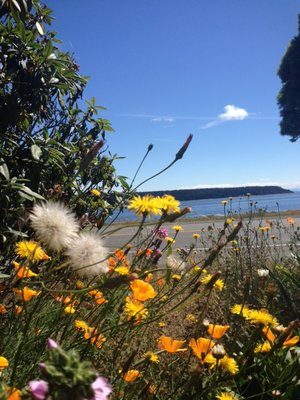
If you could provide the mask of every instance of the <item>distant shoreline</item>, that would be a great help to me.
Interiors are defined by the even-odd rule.
[[[146,191],[137,193],[142,196],[147,195],[158,196],[162,196],[167,194],[174,196],[177,200],[181,201],[198,200],[204,200],[220,198],[231,198],[244,196],[251,197],[249,196],[265,195],[280,194],[289,193],[293,193],[293,191],[283,188],[279,186],[246,186],[242,187],[220,188],[183,189],[170,190],[154,191]]]

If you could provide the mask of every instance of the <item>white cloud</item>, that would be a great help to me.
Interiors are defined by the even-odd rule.
[[[108,115],[116,116],[117,117],[134,118],[149,119],[150,121],[157,122],[165,121],[170,122],[174,122],[174,120],[203,121],[207,120],[212,122],[207,123],[203,128],[217,125],[226,121],[235,120],[241,120],[247,118],[254,120],[280,120],[279,116],[260,116],[260,113],[251,113],[246,110],[242,108],[231,105],[226,105],[224,108],[225,112],[217,116],[215,120],[212,120],[215,118],[211,116],[175,115],[171,115],[169,116],[157,114],[137,113],[112,113],[108,112]]]
[[[245,109],[237,107],[233,105],[227,105],[224,107],[225,113],[219,115],[218,118],[219,119],[223,121],[236,120],[241,120],[245,119],[249,115],[247,111]]]
[[[220,184],[203,184],[187,187],[182,187],[178,189],[204,189],[221,188],[227,188],[243,186],[244,185],[238,185],[227,183],[224,183]]]
[[[175,120],[175,118],[173,117],[162,116],[158,116],[156,117],[151,119],[152,122],[174,122]]]
[[[225,112],[218,115],[216,120],[210,122],[203,126],[202,129],[207,129],[220,124],[228,121],[239,120],[243,120],[249,116],[249,114],[247,110],[233,105],[227,105],[223,107]]]

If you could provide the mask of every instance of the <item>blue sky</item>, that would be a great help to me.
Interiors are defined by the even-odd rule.
[[[88,0],[67,0],[60,2],[52,0],[46,4],[54,10],[55,21],[53,27],[63,41],[62,49],[73,53],[83,75],[89,75],[91,79],[84,95],[87,100],[94,96],[98,104],[108,108],[101,115],[110,120],[116,132],[107,135],[110,152],[126,158],[115,163],[118,174],[132,177],[149,144],[155,145],[138,176],[137,182],[147,178],[170,163],[190,132],[195,136],[183,159],[164,174],[145,184],[140,190],[155,190],[220,186],[240,186],[254,184],[278,184],[288,188],[300,188],[300,142],[291,143],[288,137],[279,135],[279,114],[276,99],[281,83],[277,75],[278,66],[290,40],[297,34],[297,20],[300,9],[300,0]]]

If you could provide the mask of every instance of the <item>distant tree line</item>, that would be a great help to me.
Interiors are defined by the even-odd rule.
[[[170,190],[162,191],[140,192],[139,191],[139,195],[145,195],[149,194],[153,196],[163,196],[164,194],[168,194],[174,196],[178,200],[183,201],[188,200],[192,200],[209,199],[218,198],[237,197],[251,195],[264,195],[273,194],[292,193],[292,191],[282,188],[278,186],[246,186],[244,187],[220,188],[191,189]]]

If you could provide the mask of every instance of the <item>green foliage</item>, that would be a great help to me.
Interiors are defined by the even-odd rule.
[[[93,222],[103,219],[110,213],[116,200],[116,186],[127,187],[123,176],[119,182],[113,163],[116,156],[105,155],[105,134],[113,130],[108,120],[100,118],[97,114],[104,108],[96,105],[95,99],[83,102],[82,96],[88,80],[79,74],[79,66],[70,54],[59,50],[56,32],[48,30],[52,20],[52,11],[37,0],[29,1],[22,0],[6,1],[2,0],[0,4],[0,52],[1,56],[0,91],[0,147],[1,151],[0,166],[0,246],[3,250],[6,240],[14,240],[13,234],[26,228],[26,214],[33,201],[45,198],[53,198],[68,202],[80,217],[87,213]],[[87,195],[93,187],[99,189],[103,195],[98,199]]]
[[[49,384],[52,398],[57,400],[65,398],[76,398],[76,396],[80,396],[84,398],[90,398],[94,395],[91,386],[97,375],[89,361],[80,360],[78,353],[73,350],[65,351],[60,347],[58,347],[50,350],[49,359],[43,365],[41,369],[42,374]]]
[[[282,87],[278,95],[278,103],[281,117],[280,130],[281,135],[286,135],[291,137],[290,141],[294,142],[299,139],[300,135],[300,14],[299,17],[299,34],[293,38],[288,47],[279,67],[278,74],[282,82]]]

